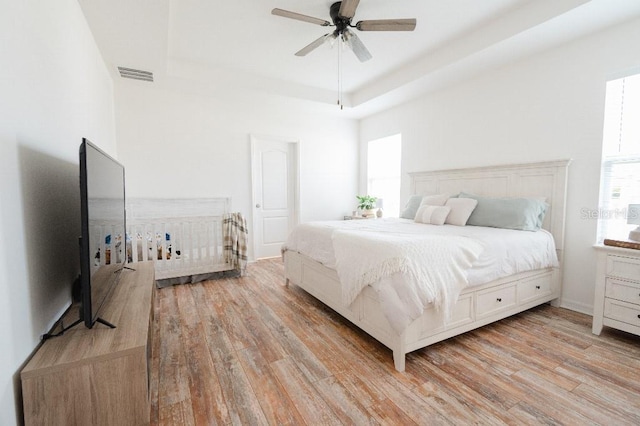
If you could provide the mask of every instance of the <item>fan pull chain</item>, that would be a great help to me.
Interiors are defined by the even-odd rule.
[[[339,46],[338,47],[338,100],[337,102],[341,110],[343,109],[342,88],[342,52],[344,44],[343,36],[340,34],[338,42]]]

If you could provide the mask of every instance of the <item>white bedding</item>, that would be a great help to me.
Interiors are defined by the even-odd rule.
[[[356,230],[389,233],[394,235],[413,234],[424,234],[462,236],[473,238],[481,242],[484,248],[483,252],[468,271],[469,286],[480,285],[509,275],[532,270],[558,266],[558,262],[553,238],[550,233],[543,229],[535,232],[473,226],[460,226],[446,225],[440,226],[417,223],[408,219],[385,218],[379,219],[340,221],[319,221],[298,225],[289,236],[283,248],[301,253],[332,269],[336,268],[332,237],[334,230]]]
[[[434,303],[446,315],[463,287],[480,285],[509,275],[558,265],[554,242],[551,234],[544,230],[533,232],[471,226],[462,227],[450,225],[438,226],[418,223],[405,219],[386,218],[388,219],[313,222],[300,225],[290,234],[283,248],[301,253],[337,271],[343,284],[347,286],[346,295],[342,300],[349,305],[364,285],[371,285],[378,293],[382,309],[393,328],[400,332],[414,319],[420,316],[428,303]],[[363,275],[361,269],[372,268],[371,259],[359,260],[356,248],[366,242],[369,235],[375,239],[377,234],[385,241],[393,241],[406,237],[420,246],[421,253],[413,249],[408,252],[415,258],[431,259],[432,268],[427,264],[400,271],[391,269],[373,279],[363,279],[353,275]],[[426,275],[430,284],[426,288],[420,284]],[[452,240],[463,243],[457,252]],[[443,258],[453,260],[444,266]],[[363,258],[365,249],[357,248]],[[426,246],[440,245],[428,251]],[[390,258],[399,254],[387,253]],[[438,298],[438,292],[446,297]],[[336,251],[340,260],[336,262]]]

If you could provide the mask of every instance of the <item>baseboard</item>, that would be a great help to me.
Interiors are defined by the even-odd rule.
[[[560,307],[581,313],[591,316],[593,316],[593,306],[585,304],[581,302],[574,301],[568,300],[565,297],[561,299]]]

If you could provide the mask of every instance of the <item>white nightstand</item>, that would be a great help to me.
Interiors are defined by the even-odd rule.
[[[594,310],[592,332],[598,336],[601,332],[604,325],[635,334],[640,336],[640,250],[631,249],[600,245],[594,246],[598,252],[594,304]]]

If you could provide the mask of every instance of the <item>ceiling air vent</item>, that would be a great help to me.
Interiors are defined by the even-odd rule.
[[[134,69],[123,67],[118,67],[118,69],[122,78],[127,78],[146,81],[153,82],[153,74],[152,72]]]

